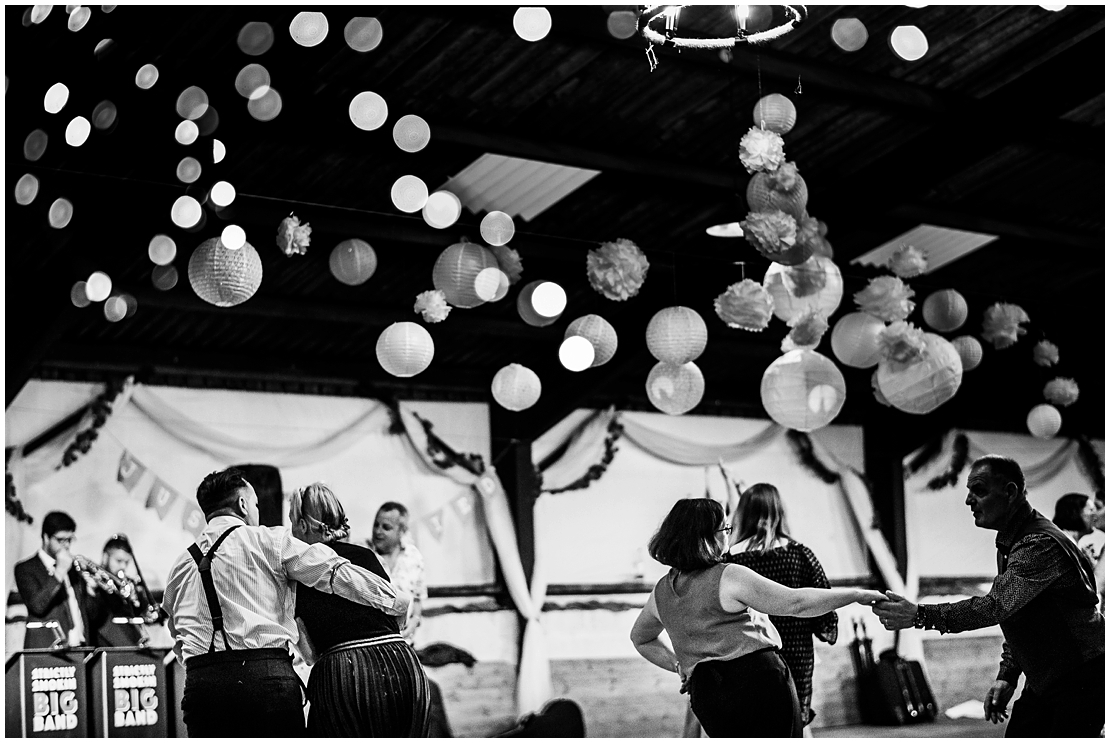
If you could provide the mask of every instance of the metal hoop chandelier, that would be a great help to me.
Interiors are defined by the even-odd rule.
[[[638,25],[642,35],[651,45],[672,46],[678,48],[703,49],[730,49],[739,43],[759,43],[781,37],[790,32],[808,16],[805,5],[774,5],[785,10],[787,18],[782,24],[760,32],[747,32],[738,14],[737,32],[734,36],[718,38],[686,38],[678,35],[677,22],[678,12],[687,5],[656,5],[645,7],[641,12]],[[665,27],[662,32],[653,29],[652,24],[662,19]],[[748,6],[734,6],[739,8]]]

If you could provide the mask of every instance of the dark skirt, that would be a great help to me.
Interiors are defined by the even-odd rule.
[[[802,724],[796,690],[787,667],[778,653],[767,649],[726,661],[704,661],[695,667],[689,684],[691,708],[709,737],[802,737]]]
[[[315,737],[428,737],[429,682],[415,652],[399,635],[392,638],[344,643],[324,653],[312,668],[308,686],[308,695],[311,706],[308,721],[308,735]]]

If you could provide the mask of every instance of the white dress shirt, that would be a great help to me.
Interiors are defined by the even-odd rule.
[[[196,543],[205,555],[219,536],[235,525],[241,526],[223,541],[213,559],[212,574],[231,647],[226,649],[222,635],[215,631],[216,651],[273,648],[293,649],[299,636],[294,616],[296,582],[301,583],[326,593],[333,593],[351,601],[377,608],[389,615],[405,617],[410,601],[409,595],[370,572],[339,556],[325,544],[310,545],[293,537],[288,527],[254,527],[233,516],[217,516],[208,523]],[[208,652],[214,629],[197,565],[187,550],[175,561],[168,578],[163,605],[169,615],[168,627],[174,640],[174,652],[181,661]]]
[[[74,647],[83,645],[86,639],[84,633],[84,623],[74,588],[69,579],[68,572],[59,576],[55,574],[57,560],[40,549],[38,555],[50,575],[61,582],[66,588],[68,599],[68,605],[72,620],[72,627],[69,631],[67,639],[68,645]]]

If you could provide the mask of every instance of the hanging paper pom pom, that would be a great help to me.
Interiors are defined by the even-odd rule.
[[[739,145],[739,159],[749,173],[764,172],[772,172],[784,162],[783,139],[776,133],[753,126],[741,139]]]
[[[428,290],[417,295],[414,307],[414,312],[421,314],[425,321],[431,323],[437,323],[446,319],[452,307],[447,302],[444,292],[437,290]]]
[[[856,293],[853,298],[860,310],[888,322],[903,320],[913,311],[915,304],[909,299],[914,296],[913,290],[904,284],[900,278],[889,276],[881,276],[871,280],[866,288]]]
[[[745,237],[763,256],[772,261],[786,265],[797,265],[810,257],[811,251],[804,246],[796,245],[797,223],[793,217],[781,210],[766,212],[749,212],[746,218],[741,224]]]
[[[907,365],[921,359],[926,351],[925,333],[913,325],[904,321],[897,321],[879,331],[878,340],[881,357],[886,360],[895,364]]]
[[[768,174],[767,178],[775,189],[785,193],[793,190],[800,182],[804,187],[804,181],[802,181],[795,162],[784,162],[777,168]]]
[[[925,254],[914,246],[903,243],[891,256],[888,262],[889,269],[897,276],[903,278],[911,278],[925,272],[929,268]]]
[[[521,279],[522,273],[522,262],[518,251],[506,245],[500,245],[489,248],[496,258],[500,270],[508,276],[510,285],[514,285]]]
[[[816,220],[817,228],[817,236],[813,238],[809,237],[804,225],[799,229],[803,230],[799,236],[799,241],[808,246],[812,249],[814,255],[833,259],[833,249],[826,237],[828,230],[827,224],[820,220]]]
[[[310,244],[311,226],[307,223],[301,224],[299,219],[292,214],[282,220],[279,226],[277,236],[277,245],[288,257],[296,254],[305,255]]]
[[[995,303],[984,312],[982,337],[993,344],[996,349],[1006,348],[1017,342],[1018,336],[1026,334],[1026,330],[1020,327],[1020,323],[1029,322],[1030,318],[1022,308],[1014,304],[1002,303]]]
[[[1039,365],[1045,367],[1051,367],[1059,362],[1059,350],[1056,345],[1046,340],[1042,340],[1035,345],[1033,351],[1034,361]]]
[[[1073,379],[1067,378],[1057,377],[1046,384],[1043,391],[1045,399],[1049,402],[1061,406],[1066,407],[1076,402],[1079,394],[1079,389],[1077,384]]]
[[[814,350],[829,327],[826,315],[818,310],[812,310],[792,320],[788,324],[793,328],[781,345],[781,350],[785,353],[799,348]]]
[[[636,295],[645,281],[649,264],[645,255],[631,240],[619,239],[614,242],[603,243],[600,247],[589,252],[587,256],[587,276],[592,287],[607,298],[616,301],[622,301]]]
[[[871,382],[873,394],[877,402],[887,407],[892,407],[891,403],[886,398],[883,394],[879,386],[878,379],[878,370],[872,373]]]
[[[761,331],[767,327],[773,312],[773,299],[770,293],[758,283],[749,278],[732,285],[714,300],[715,309],[719,317],[730,327],[756,332]]]

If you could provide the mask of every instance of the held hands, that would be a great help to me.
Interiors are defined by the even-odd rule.
[[[859,595],[855,602],[859,604],[870,606],[874,606],[877,602],[881,602],[887,599],[886,595],[879,591],[867,589],[859,589]]]
[[[1009,714],[1007,709],[1009,702],[1015,691],[1015,686],[1006,680],[996,680],[987,694],[984,704],[985,719],[995,724],[1005,721]]]
[[[884,627],[889,630],[907,629],[913,626],[918,606],[892,591],[887,591],[883,600],[872,605],[873,613],[879,617]]]

